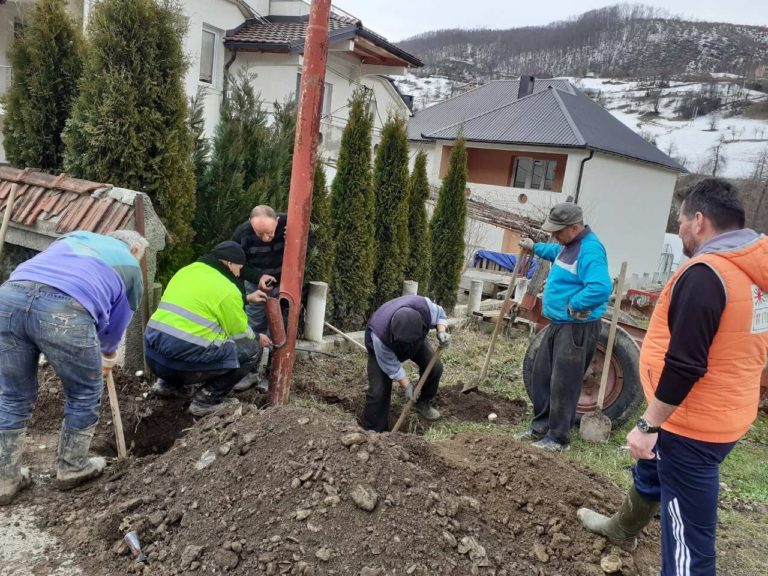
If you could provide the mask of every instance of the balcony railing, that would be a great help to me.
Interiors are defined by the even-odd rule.
[[[10,87],[12,76],[12,67],[8,65],[0,65],[0,96],[4,95]]]

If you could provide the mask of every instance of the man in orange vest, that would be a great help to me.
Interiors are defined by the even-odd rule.
[[[631,454],[638,461],[633,470],[634,485],[619,511],[609,518],[582,507],[577,514],[584,526],[627,548],[636,545],[635,537],[661,507],[662,541],[662,576],[716,576],[715,544],[720,465],[757,416],[760,380],[768,353],[768,238],[745,227],[745,212],[735,187],[721,179],[707,178],[685,191],[678,221],[685,254],[691,257],[668,282],[660,297],[641,350],[640,373],[649,407],[626,438]]]

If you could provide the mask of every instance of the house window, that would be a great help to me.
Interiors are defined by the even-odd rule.
[[[517,158],[515,162],[515,167],[512,186],[516,188],[522,188],[544,190],[552,191],[554,186],[557,164],[557,160],[552,160],[529,158]]]
[[[217,32],[203,28],[202,33],[200,60],[200,66],[199,81],[210,84],[214,84],[214,75],[217,46]]]
[[[322,105],[322,118],[330,120],[332,95],[332,85],[325,81],[324,86]],[[295,93],[295,98],[298,102],[298,97],[301,87],[301,73],[297,73]]]

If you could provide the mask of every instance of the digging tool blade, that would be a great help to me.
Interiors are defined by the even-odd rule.
[[[605,359],[602,370],[596,411],[582,415],[579,429],[580,435],[584,440],[597,443],[603,443],[609,441],[612,425],[611,419],[602,412],[616,333],[620,310],[624,279],[626,274],[627,262],[622,262],[617,285],[616,295],[605,355]]]

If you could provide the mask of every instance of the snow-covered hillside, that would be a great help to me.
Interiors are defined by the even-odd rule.
[[[716,154],[718,158],[717,176],[741,178],[752,176],[756,165],[768,155],[768,122],[764,119],[752,119],[732,114],[733,107],[744,107],[745,103],[768,102],[768,94],[742,88],[739,84],[727,80],[709,84],[671,82],[669,88],[658,89],[639,82],[623,82],[607,79],[584,78],[572,80],[576,86],[596,100],[626,125],[653,143],[661,150],[680,161],[689,171],[712,174]],[[698,115],[695,105],[690,115],[681,117],[680,107],[684,100],[692,101],[703,94],[720,99],[721,109]]]
[[[603,106],[622,122],[684,165],[691,172],[711,173],[717,155],[717,176],[740,178],[752,175],[758,163],[768,158],[768,120],[747,118],[733,114],[733,110],[743,109],[750,103],[768,102],[768,94],[743,88],[737,79],[728,74],[711,74],[716,83],[697,83],[669,82],[668,87],[658,88],[646,82],[616,80],[604,78],[569,78],[577,87]],[[414,110],[419,110],[440,102],[460,92],[465,88],[443,77],[430,77],[422,78],[410,74],[393,78],[402,93],[414,95]],[[707,113],[707,107],[717,100],[718,109]]]

